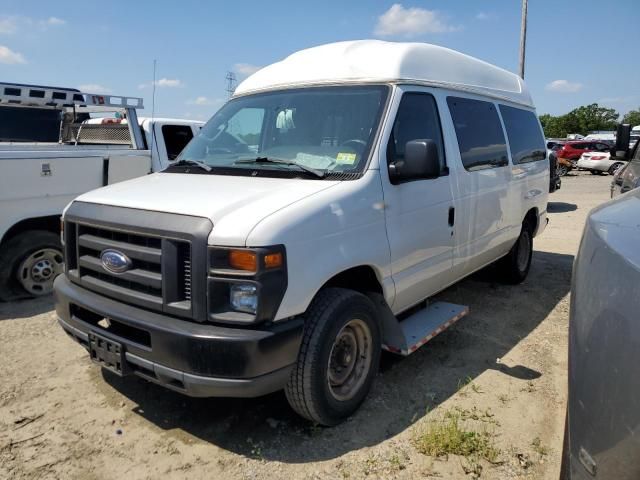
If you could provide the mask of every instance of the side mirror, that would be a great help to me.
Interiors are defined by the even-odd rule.
[[[394,183],[413,179],[426,178],[435,178],[440,176],[441,168],[437,146],[432,140],[426,139],[420,139],[407,142],[405,146],[405,158],[389,165],[389,175]]]
[[[622,159],[628,159],[631,128],[631,124],[618,124],[616,132],[616,142],[614,147],[611,152],[611,156]]]

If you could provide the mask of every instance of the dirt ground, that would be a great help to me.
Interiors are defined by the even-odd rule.
[[[384,355],[381,370],[370,395],[358,413],[338,428],[319,428],[302,421],[290,409],[282,392],[258,399],[190,399],[134,377],[119,379],[92,365],[85,350],[71,341],[57,324],[50,298],[0,305],[0,478],[51,478],[72,479],[144,478],[237,479],[286,478],[290,480],[311,478],[419,478],[558,479],[566,393],[568,300],[572,265],[587,212],[608,198],[611,177],[580,173],[564,177],[561,191],[550,196],[548,228],[534,243],[535,253],[530,275],[521,286],[494,284],[489,273],[481,272],[438,295],[442,300],[469,305],[471,314],[406,359]],[[415,440],[423,430],[447,414],[455,413],[470,427],[487,433],[498,452],[494,462],[452,454],[436,458],[419,453]]]

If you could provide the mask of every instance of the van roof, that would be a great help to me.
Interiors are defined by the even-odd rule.
[[[267,66],[250,76],[237,87],[234,95],[242,95],[259,91],[307,85],[373,82],[415,83],[461,90],[488,95],[532,107],[533,102],[524,82],[517,75],[478,59],[444,47],[425,43],[404,43],[373,40],[359,40],[333,43],[302,50],[292,54],[281,61]]]

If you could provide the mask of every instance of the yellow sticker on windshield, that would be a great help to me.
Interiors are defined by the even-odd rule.
[[[349,153],[341,152],[337,154],[336,161],[337,164],[346,164],[351,165],[355,163],[357,155],[354,153]]]

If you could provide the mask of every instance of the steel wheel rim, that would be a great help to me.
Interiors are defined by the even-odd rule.
[[[526,269],[529,261],[530,247],[529,236],[528,231],[524,230],[518,241],[517,263],[518,269],[522,272]]]
[[[53,282],[57,275],[63,273],[64,267],[62,252],[53,248],[43,248],[35,251],[25,258],[21,263],[17,271],[17,279],[21,285],[29,294],[37,296],[44,295],[51,293],[53,289]]]
[[[567,174],[568,173],[568,169],[565,165],[558,167],[558,174],[559,176],[563,176]]]
[[[329,357],[327,371],[327,380],[330,393],[337,401],[347,401],[354,397],[364,384],[370,371],[373,357],[371,332],[366,322],[360,319],[352,319],[344,325],[336,337],[332,346]]]

